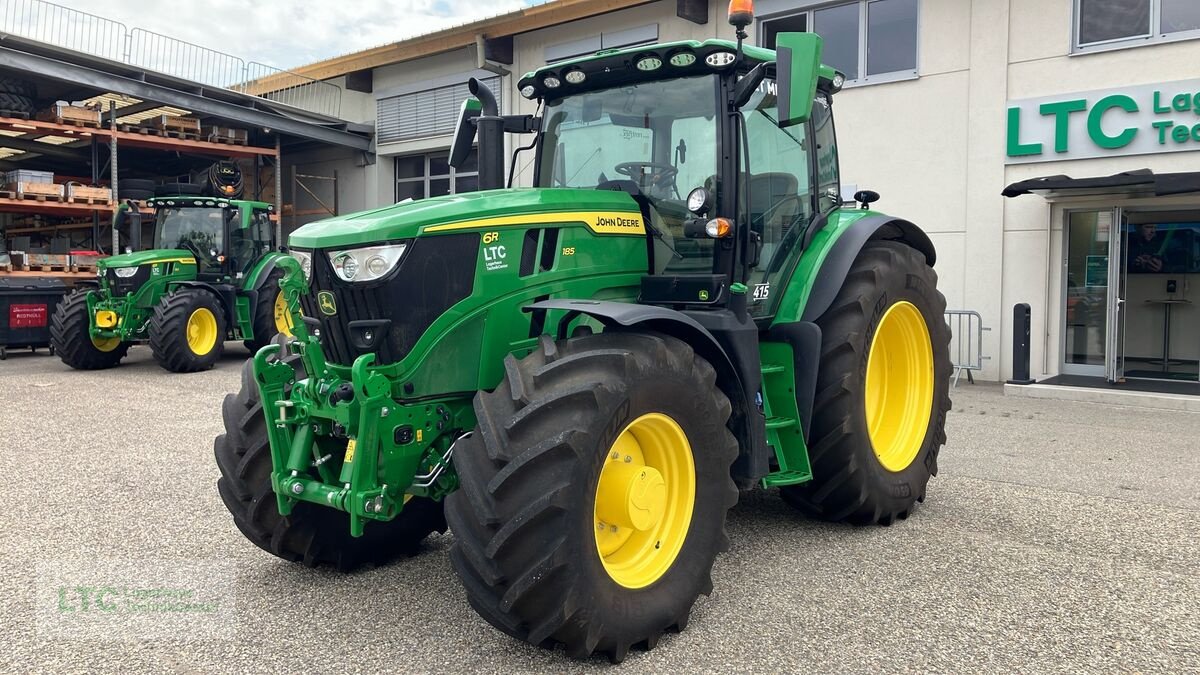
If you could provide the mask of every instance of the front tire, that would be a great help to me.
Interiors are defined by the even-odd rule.
[[[505,358],[506,379],[492,392],[478,393],[475,404],[479,427],[460,442],[454,460],[461,486],[447,498],[447,518],[456,538],[450,557],[473,608],[492,625],[517,638],[546,647],[561,642],[571,657],[585,658],[597,650],[620,662],[634,644],[652,649],[666,630],[683,630],[697,596],[712,592],[711,569],[717,553],[728,548],[724,518],[739,495],[729,473],[737,452],[737,442],[726,426],[732,407],[716,385],[714,369],[685,343],[667,336],[610,332],[555,342],[543,336],[538,349],[521,360]]]
[[[163,368],[175,373],[190,373],[211,369],[221,356],[227,334],[226,316],[222,305],[212,293],[199,289],[183,288],[171,292],[163,297],[156,308],[150,323],[150,345],[155,358]]]
[[[872,240],[861,251],[831,307],[816,321],[822,330],[822,347],[810,439],[810,456],[813,478],[809,483],[781,488],[783,499],[809,515],[833,521],[886,525],[908,517],[917,502],[924,501],[928,480],[936,474],[938,449],[945,443],[945,417],[950,408],[949,329],[944,320],[945,300],[936,287],[937,277],[921,253],[903,243]]]
[[[343,572],[368,564],[381,565],[417,551],[421,542],[432,532],[445,532],[446,526],[441,503],[423,498],[413,498],[407,501],[399,515],[391,521],[368,523],[361,538],[351,537],[349,517],[345,512],[305,502],[297,503],[288,517],[279,515],[271,482],[272,461],[258,388],[254,380],[252,360],[243,365],[240,392],[225,396],[222,409],[225,432],[214,441],[214,453],[221,476],[217,482],[217,488],[238,529],[256,546],[280,558],[307,566],[330,565]]]
[[[87,300],[88,291],[80,289],[66,296],[57,306],[51,325],[51,348],[67,366],[81,370],[95,370],[111,368],[119,364],[127,353],[130,345],[117,338],[99,340],[92,337],[89,331],[91,319],[88,313]]]

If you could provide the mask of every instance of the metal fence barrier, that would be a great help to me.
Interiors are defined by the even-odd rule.
[[[963,372],[967,373],[969,383],[974,383],[971,372],[982,370],[983,361],[990,358],[982,355],[982,344],[983,332],[991,329],[983,326],[981,315],[974,310],[945,310],[945,319],[951,331],[950,354],[954,373],[952,386],[956,386]]]
[[[213,87],[220,87],[326,116],[339,117],[342,89],[336,85],[255,62],[247,62],[235,56],[139,28],[129,29],[125,24],[42,0],[0,0],[0,33],[14,35],[79,52],[85,53]]]

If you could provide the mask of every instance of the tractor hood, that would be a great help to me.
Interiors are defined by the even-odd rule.
[[[519,188],[494,190],[439,197],[397,204],[392,206],[312,223],[301,227],[289,237],[289,246],[303,249],[324,248],[342,248],[418,237],[424,233],[433,234],[441,231],[493,227],[505,223],[495,220],[520,216],[535,217],[539,214],[556,214],[556,220],[562,221],[562,214],[638,213],[639,209],[634,199],[626,192],[565,188]],[[442,227],[457,224],[462,227]]]
[[[133,267],[161,262],[183,262],[195,264],[194,255],[186,250],[172,249],[154,249],[111,256],[98,260],[98,270],[112,268]]]

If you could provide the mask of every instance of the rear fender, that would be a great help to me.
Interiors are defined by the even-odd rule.
[[[828,310],[843,285],[853,263],[865,245],[872,240],[902,241],[924,255],[931,268],[936,263],[936,251],[928,236],[918,227],[909,221],[877,213],[859,218],[847,226],[827,248],[817,270],[803,307],[803,313],[797,318],[802,321],[813,322]],[[804,255],[822,255],[821,251],[810,251]],[[792,281],[804,281],[799,278]]]

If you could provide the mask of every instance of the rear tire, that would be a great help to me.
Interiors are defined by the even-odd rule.
[[[909,516],[916,503],[924,500],[929,479],[937,473],[937,455],[945,440],[945,417],[951,406],[948,390],[951,371],[949,353],[950,332],[944,320],[945,300],[936,287],[937,276],[920,252],[902,243],[889,241],[871,241],[862,249],[832,305],[817,321],[822,330],[822,348],[809,444],[813,478],[809,483],[781,488],[783,499],[808,515],[834,521],[886,525]],[[891,307],[916,308],[927,332],[931,378],[926,385],[921,377],[899,383],[901,400],[886,400],[892,410],[897,402],[923,406],[911,416],[926,427],[923,436],[917,431],[899,461],[884,449],[877,453],[868,422],[868,361],[878,329]],[[883,408],[877,400],[872,410]]]
[[[203,186],[195,183],[166,183],[155,187],[155,195],[160,197],[179,196],[199,196],[203,194]]]
[[[620,662],[634,645],[652,649],[666,630],[683,630],[697,596],[712,591],[711,570],[717,553],[728,548],[724,518],[739,496],[729,472],[737,453],[737,442],[725,426],[731,411],[729,400],[715,385],[715,371],[685,343],[667,336],[610,332],[557,342],[543,336],[538,349],[521,360],[505,358],[506,379],[492,392],[480,392],[474,403],[479,425],[473,434],[460,440],[454,458],[461,486],[447,498],[447,518],[456,539],[450,557],[473,608],[488,622],[511,636],[545,647],[562,642],[571,658],[586,658],[597,650]],[[600,480],[621,459],[629,430],[648,418],[670,420],[687,441],[670,443],[649,435],[636,437],[642,463],[634,471],[656,468],[653,457],[688,457],[687,462],[662,465],[666,506],[653,523],[639,530],[622,525],[615,552],[601,553],[604,537]],[[628,573],[626,553],[648,563],[650,572],[640,576]],[[680,475],[691,475],[694,486],[677,490]],[[645,535],[650,545],[625,550]]]
[[[88,314],[87,301],[87,291],[81,289],[73,292],[65,297],[58,305],[52,319],[51,328],[51,350],[58,355],[64,363],[72,368],[82,370],[95,370],[111,368],[119,364],[127,353],[130,345],[124,342],[104,341],[98,343],[92,339],[89,331],[91,318]]]
[[[221,475],[217,482],[217,488],[238,529],[256,546],[280,558],[313,567],[324,564],[342,571],[350,571],[365,564],[382,565],[402,556],[415,554],[428,534],[447,530],[441,503],[423,498],[411,498],[393,521],[368,523],[361,538],[351,537],[348,513],[306,502],[298,503],[287,518],[279,514],[271,481],[272,461],[258,388],[253,377],[252,361],[247,361],[243,367],[240,392],[226,396],[221,410],[226,431],[214,440],[214,453]]]
[[[128,191],[137,191],[148,192],[152,194],[156,187],[155,181],[150,179],[123,179],[118,182],[118,191],[121,197],[125,197]]]
[[[212,293],[199,289],[183,288],[172,291],[162,298],[156,308],[150,323],[150,345],[155,358],[163,368],[175,373],[191,373],[210,369],[220,359],[227,334],[226,316],[222,305]]]

